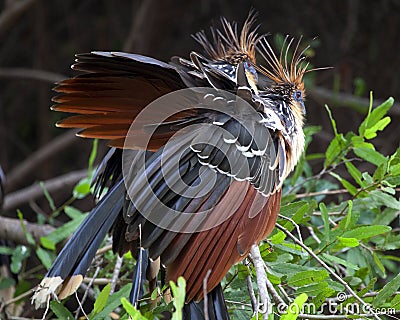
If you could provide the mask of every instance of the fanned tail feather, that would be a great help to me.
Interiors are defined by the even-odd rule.
[[[110,190],[110,191],[98,204],[95,208],[86,218],[59,254],[43,280],[31,299],[35,302],[35,307],[38,308],[44,305],[50,297],[55,296],[62,299],[74,293],[81,283],[86,272],[95,255],[98,248],[116,219],[121,210],[124,201],[125,187],[122,180]]]
[[[183,319],[188,320],[202,320],[206,319],[205,313],[207,312],[208,318],[210,320],[226,320],[230,319],[223,293],[221,285],[220,284],[207,294],[207,308],[204,308],[204,299],[198,302],[192,301],[184,306],[184,315]]]

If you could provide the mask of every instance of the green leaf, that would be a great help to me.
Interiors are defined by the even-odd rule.
[[[85,197],[90,193],[91,183],[89,179],[90,178],[84,178],[77,184],[76,184],[73,190],[73,196],[78,199],[81,199]]]
[[[22,229],[24,234],[26,238],[28,243],[31,245],[35,245],[36,243],[33,237],[27,230],[25,225],[25,221],[24,221],[22,212],[18,209],[17,212],[18,217],[20,221],[21,229]]]
[[[335,136],[339,135],[338,134],[336,123],[332,115],[331,111],[328,106],[329,105],[325,105],[325,109],[326,109],[331,122],[332,126]]]
[[[347,247],[355,247],[359,246],[359,242],[356,238],[340,237],[338,235],[337,239],[342,248]]]
[[[307,271],[308,269],[307,267],[300,265],[290,263],[286,263],[279,262],[275,263],[270,263],[269,266],[273,272],[274,271],[276,274],[289,276],[297,274],[300,271]]]
[[[385,116],[387,112],[392,106],[395,100],[391,97],[371,111],[372,107],[372,95],[371,93],[371,97],[370,108],[368,114],[366,118],[361,124],[359,128],[359,132],[361,136],[364,136],[367,129],[372,128]]]
[[[356,147],[355,149],[354,147],[354,153],[361,158],[377,166],[378,166],[387,160],[385,156],[373,149],[367,148],[360,148]]]
[[[298,211],[304,206],[308,206],[308,202],[301,200],[303,201],[299,201],[287,204],[281,207],[280,212],[280,214],[287,217],[291,217],[293,214],[293,212],[297,212]]]
[[[53,200],[46,187],[44,183],[41,180],[39,184],[43,191],[45,197],[48,202],[50,207],[53,212],[56,211],[56,207]]]
[[[267,277],[268,279],[271,283],[277,285],[282,283],[281,278],[270,273],[267,273]]]
[[[108,298],[109,299],[111,288],[111,284],[109,283],[104,287],[98,296],[94,304],[94,309],[93,307],[92,315],[95,315],[99,313],[103,310],[107,303]]]
[[[158,287],[154,289],[151,294],[151,300],[156,300],[158,296],[159,292],[159,288]]]
[[[62,241],[71,235],[79,226],[82,222],[86,216],[88,214],[83,214],[78,217],[66,223],[46,236],[40,238],[42,246],[48,249],[53,249],[56,244]]]
[[[345,223],[344,227],[346,231],[349,226],[351,222],[352,214],[353,202],[352,200],[348,200],[348,213],[346,217]]]
[[[359,186],[364,187],[365,185],[365,184],[362,179],[362,174],[352,163],[348,161],[349,162],[345,162],[345,165],[348,171],[353,178],[357,183]]]
[[[0,290],[9,288],[16,285],[16,281],[13,278],[3,277],[1,278],[0,279]]]
[[[400,202],[394,197],[393,196],[383,192],[379,190],[374,190],[369,193],[370,198],[375,201],[377,205],[382,205],[396,210],[400,210]]]
[[[302,293],[288,306],[287,313],[281,316],[279,320],[295,320],[301,312],[304,304],[307,300],[308,298],[307,294],[303,293]]]
[[[52,259],[48,252],[42,248],[40,247],[39,246],[36,250],[36,253],[38,257],[42,263],[45,267],[47,269],[49,269],[50,268],[52,263]]]
[[[397,216],[397,210],[396,210],[392,208],[386,208],[386,209],[374,218],[373,224],[382,225],[390,225],[392,222]]]
[[[269,238],[269,239],[271,243],[277,245],[275,244],[279,244],[281,243],[285,240],[286,236],[283,232],[279,230],[278,232]]]
[[[97,154],[98,144],[98,139],[94,139],[93,141],[93,145],[90,156],[89,155],[88,168],[88,178],[91,179],[92,173],[93,164],[95,160]]]
[[[367,239],[368,238],[389,232],[392,228],[388,226],[380,225],[374,225],[372,226],[363,226],[344,232],[343,237],[346,238],[355,238],[359,240]]]
[[[309,296],[314,296],[318,295],[318,293],[328,288],[328,284],[325,282],[322,282],[318,283],[312,284],[298,288],[296,291],[297,294],[304,293],[305,293]]]
[[[55,243],[46,237],[41,237],[40,239],[41,245],[45,248],[50,250],[54,250],[56,249],[55,244]]]
[[[338,257],[330,255],[326,253],[323,253],[322,256],[324,260],[330,262],[334,264],[339,264],[344,266],[350,269],[354,270],[358,270],[359,268],[358,266],[347,261]]]
[[[146,320],[147,318],[141,315],[140,311],[135,308],[125,297],[122,297],[121,300],[122,305],[126,311],[131,317],[132,320]]]
[[[307,270],[309,271],[305,271],[299,272],[292,276],[288,278],[287,283],[288,281],[288,285],[298,287],[314,283],[319,282],[329,277],[328,271],[324,270]]]
[[[73,219],[80,218],[80,215],[81,217],[83,213],[79,210],[76,208],[69,206],[65,206],[64,209],[64,211],[69,218],[73,220]]]
[[[12,255],[14,251],[14,249],[9,247],[4,246],[0,246],[0,254],[5,255]]]
[[[378,307],[382,305],[387,299],[397,291],[400,286],[400,274],[399,274],[389,282],[380,290],[378,294],[375,298],[372,303],[374,307]]]
[[[18,274],[21,269],[23,260],[30,256],[30,249],[24,245],[20,245],[15,248],[13,253],[11,257],[11,262],[10,267],[12,272],[16,274]]]
[[[373,254],[373,259],[377,267],[378,267],[382,274],[381,275],[382,277],[386,277],[386,272],[385,268],[380,260],[378,256],[375,252],[371,253]]]
[[[354,196],[357,192],[358,191],[356,187],[346,180],[341,177],[337,174],[333,172],[330,172],[330,175],[334,177],[338,180],[340,181],[344,188],[349,191],[350,194]]]
[[[394,309],[399,310],[400,306],[400,294],[397,294],[392,300],[390,304],[391,309],[392,308],[396,308]]]
[[[325,155],[325,159],[324,166],[325,168],[337,162],[340,155],[344,147],[345,143],[344,138],[342,134],[335,136],[335,137],[330,143],[326,151]]]
[[[400,163],[392,165],[390,165],[390,173],[395,176],[400,175]]]
[[[186,283],[184,278],[180,276],[177,280],[177,285],[172,281],[169,282],[172,293],[174,297],[173,304],[175,308],[175,310],[172,316],[172,320],[180,320],[184,317],[183,316],[182,310],[185,303]]]
[[[391,122],[391,118],[389,117],[385,117],[377,122],[376,124],[371,127],[366,129],[364,135],[366,139],[371,139],[376,137],[377,135],[377,131],[381,131]]]
[[[53,300],[54,301],[50,301],[50,307],[53,312],[57,317],[58,319],[62,319],[71,320],[75,319],[71,312],[61,303],[57,301]]]
[[[106,304],[102,310],[102,311],[97,314],[93,315],[93,310],[89,318],[89,319],[94,320],[102,320],[109,316],[110,313],[114,310],[121,305],[121,298],[124,297],[128,296],[132,286],[132,284],[127,284],[118,291],[113,294],[109,296]]]

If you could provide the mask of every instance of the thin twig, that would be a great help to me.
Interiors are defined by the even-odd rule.
[[[112,280],[109,278],[99,278],[95,279],[92,277],[86,277],[83,279],[83,283],[89,284],[92,280],[93,281],[92,285],[105,285],[111,283]],[[132,282],[131,280],[127,279],[121,279],[117,281],[116,284],[120,285],[124,285]]]
[[[229,300],[230,299],[226,299],[224,300],[228,303],[235,304],[242,306],[248,307],[250,308],[252,307],[251,304],[241,302]]]
[[[313,197],[323,195],[333,195],[340,194],[349,193],[347,189],[340,189],[336,190],[323,190],[315,192],[311,192],[299,194],[296,194],[296,199],[300,198]]]
[[[112,245],[105,245],[105,246],[97,250],[95,255],[98,256],[103,254],[108,251],[112,249]]]
[[[118,254],[116,261],[112,277],[111,281],[110,290],[110,295],[112,295],[114,293],[115,289],[118,279],[123,260],[123,256],[119,256]]]
[[[311,237],[315,240],[318,245],[319,243],[320,245],[321,241],[315,233],[312,227],[310,226],[308,226],[307,229],[309,230]]]
[[[25,79],[36,80],[46,82],[53,84],[61,81],[66,78],[66,76],[52,72],[47,71],[43,70],[39,70],[26,68],[0,68],[0,78],[20,78]]]
[[[287,305],[284,300],[283,300],[275,289],[273,285],[267,277],[266,281],[266,285],[269,293],[271,294],[272,298],[274,301],[276,305],[283,305],[287,307]],[[266,271],[268,271],[267,268]]]
[[[32,295],[32,293],[36,290],[36,286],[34,289],[30,290],[27,291],[9,300],[4,303],[4,306],[7,306],[14,303],[26,298]]]
[[[90,281],[85,289],[84,295],[83,296],[81,300],[81,304],[84,304],[88,296],[89,292],[89,290],[92,286],[94,281],[97,277],[97,276],[100,271],[100,267],[97,267],[93,276],[92,281]],[[78,319],[79,315],[80,308],[77,308],[76,312],[75,313],[75,319]]]
[[[207,284],[209,277],[211,273],[211,269],[209,269],[206,274],[203,280],[203,287],[204,305],[203,303],[204,311],[204,320],[209,320],[208,305],[208,299],[207,288]]]
[[[287,220],[292,223],[294,227],[295,227],[299,237],[300,241],[304,242],[303,241],[302,236],[301,234],[299,225],[292,219],[283,215],[279,214],[278,213],[278,217],[282,218],[283,219]]]
[[[288,236],[297,244],[302,247],[305,251],[323,266],[331,275],[334,278],[345,287],[348,292],[358,301],[365,307],[368,308],[369,306],[364,300],[360,298],[344,280],[321,259],[307,246],[302,242],[300,241],[285,228],[282,226],[276,223],[276,227],[282,231]],[[371,312],[373,313],[375,319],[380,320],[379,316],[375,313]]]
[[[82,312],[84,316],[87,320],[89,320],[89,319],[83,308],[83,306],[80,300],[79,299],[77,292],[78,291],[75,291],[75,295],[78,305],[79,305],[78,310],[80,309]],[[77,319],[76,317],[75,319]]]

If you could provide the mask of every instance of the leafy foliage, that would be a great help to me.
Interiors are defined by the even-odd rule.
[[[373,110],[371,104],[368,113],[356,132],[340,133],[327,105],[326,110],[330,116],[334,138],[324,153],[311,154],[306,150],[291,177],[285,182],[278,228],[260,246],[270,287],[271,305],[267,307],[271,313],[269,319],[279,318],[283,320],[301,318],[307,318],[307,314],[324,319],[324,315],[332,314],[358,318],[367,317],[384,312],[393,314],[400,310],[400,278],[398,274],[400,258],[396,257],[400,246],[399,221],[400,203],[398,197],[400,178],[400,147],[392,155],[384,155],[377,150],[373,140],[391,121],[387,113],[393,104],[392,97]],[[108,284],[92,282],[94,297],[92,311],[87,315],[89,319],[110,319],[112,313],[123,319],[159,319],[164,310],[173,311],[173,319],[180,319],[185,295],[185,280],[180,278],[177,284],[171,283],[170,287],[175,299],[168,304],[158,290],[144,296],[138,310],[128,302],[132,266],[135,262],[130,254],[125,255],[116,285],[118,289],[110,295],[116,255],[106,250],[95,261],[87,276],[110,280]],[[25,266],[26,259],[36,254],[44,268],[29,272],[40,278],[56,256],[56,247],[71,235],[86,215],[72,206],[74,200],[86,197],[91,191],[89,183],[96,153],[95,144],[89,162],[89,176],[78,183],[70,200],[57,209],[50,195],[45,193],[53,212],[49,219],[41,222],[54,224],[56,215],[65,214],[71,220],[36,243],[31,235],[25,230],[26,237],[31,246],[17,246],[13,251],[4,246],[0,247],[0,253],[11,256],[11,267],[13,271],[22,275],[27,273]],[[233,266],[222,283],[232,319],[260,319],[262,314],[253,314],[249,293],[245,290],[249,280],[256,289],[255,270],[247,258],[244,263]],[[56,318],[71,318],[75,311],[58,302],[51,302],[50,309]],[[313,134],[319,131],[319,127],[306,127],[306,148],[311,143]],[[21,276],[16,295],[29,290],[28,279]],[[13,279],[1,279],[0,288],[15,285]],[[321,163],[322,169],[316,173],[311,169]],[[104,247],[109,244],[105,239]],[[23,213],[19,213],[21,221]]]

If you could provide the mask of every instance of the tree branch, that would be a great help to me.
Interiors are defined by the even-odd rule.
[[[11,218],[4,217],[0,216],[0,239],[6,239],[19,244],[26,245],[30,245],[26,238],[21,226],[21,222],[19,219]],[[33,223],[28,222],[24,220],[23,222],[26,228],[27,232],[31,234],[35,240],[35,241],[39,242],[41,237],[45,236],[54,231],[56,229],[49,225],[40,225]]]
[[[34,152],[26,159],[17,166],[7,175],[6,184],[6,189],[12,189],[16,187],[18,183],[26,177],[39,166],[46,161],[63,150],[64,150],[74,143],[80,141],[75,136],[76,130],[68,130],[68,131],[58,136],[38,150]]]
[[[260,301],[262,305],[262,309],[260,311],[262,314],[263,319],[267,319],[269,312],[271,309],[271,302],[268,293],[267,284],[266,286],[267,280],[267,276],[264,267],[264,262],[261,255],[258,245],[253,245],[250,250],[250,256],[254,266],[256,272],[256,276]]]
[[[0,68],[0,78],[18,78],[32,80],[36,80],[46,82],[53,84],[61,81],[67,77],[61,74],[51,72],[43,70],[32,69],[26,68]]]
[[[336,107],[349,107],[367,114],[370,102],[368,98],[363,98],[352,95],[347,93],[339,92],[335,92],[331,90],[324,88],[315,86],[308,90],[310,96],[311,96],[316,100],[322,103],[335,106]],[[392,107],[388,112],[389,115],[400,116],[400,104],[395,102]],[[373,107],[377,106],[384,102],[384,101],[378,99],[374,99],[373,103]]]
[[[32,185],[21,190],[16,191],[7,195],[4,199],[3,210],[5,211],[14,209],[21,205],[38,198],[43,196],[43,190],[39,183],[36,183]],[[50,193],[54,193],[61,190],[66,189],[72,188],[79,180],[87,176],[87,171],[88,170],[84,169],[59,176],[45,181],[44,186]]]
[[[0,15],[0,36],[5,33],[8,29],[14,25],[15,21],[27,11],[31,6],[35,4],[36,0],[21,0],[17,1],[13,1],[11,6],[10,4],[5,10],[4,9]]]
[[[143,33],[149,30],[149,17],[152,15],[151,8],[153,4],[153,0],[147,0],[142,2],[139,8],[133,4],[133,17],[131,27],[127,38],[123,46],[123,50],[128,52],[133,51],[142,53],[146,53],[147,44],[149,41],[149,37],[143,36]]]

